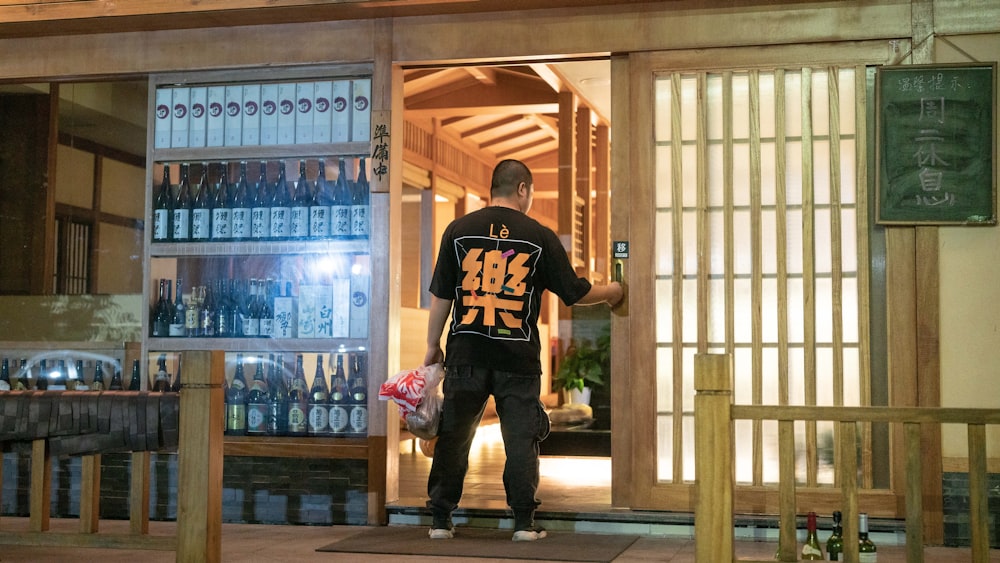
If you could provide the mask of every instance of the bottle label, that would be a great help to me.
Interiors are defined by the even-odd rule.
[[[865,553],[859,553],[858,560],[859,563],[877,563],[877,552],[867,552]]]
[[[801,554],[803,558],[810,558],[815,556],[817,560],[822,559],[822,551],[818,547],[805,543],[802,548]]]
[[[247,407],[247,433],[261,434],[265,433],[267,420],[268,408],[268,404],[249,404]]]
[[[251,212],[251,237],[255,239],[263,239],[270,236],[270,208],[265,207],[261,208],[253,208]]]
[[[227,429],[239,431],[240,430],[245,430],[247,425],[246,407],[242,404],[227,404]]]
[[[171,322],[168,327],[168,336],[173,337],[182,337],[186,335],[186,331],[185,324],[181,323],[175,323]]]
[[[176,240],[183,240],[189,238],[190,219],[191,215],[190,210],[186,208],[175,209],[173,213],[173,238]]]
[[[262,318],[259,322],[259,336],[264,337],[272,337],[274,333],[273,328],[273,319],[267,318]]]
[[[193,336],[197,333],[199,314],[199,310],[193,307],[188,307],[185,311],[185,330],[187,336]]]
[[[276,401],[268,404],[267,418],[266,423],[266,430],[269,435],[279,435],[284,434],[287,430],[287,421],[285,417],[286,412],[286,406],[281,401]]]
[[[349,425],[349,414],[346,408],[340,405],[336,405],[329,408],[329,425],[332,432],[336,434],[342,434],[347,432]]]
[[[231,214],[229,209],[224,209],[216,208],[212,210],[212,229],[211,233],[213,239],[221,239],[230,238],[232,234]]]
[[[328,411],[324,404],[314,404],[309,406],[308,421],[308,433],[318,435],[327,433],[329,429],[328,420]]]
[[[290,406],[288,413],[288,431],[292,433],[302,433],[307,431],[307,427],[306,414],[300,405],[294,404]]]
[[[247,208],[234,208],[231,212],[231,230],[233,239],[246,239],[250,238],[252,233],[251,210]]]
[[[294,238],[302,238],[308,236],[309,232],[309,207],[292,207],[290,217],[290,236]]]
[[[351,432],[356,433],[367,433],[368,425],[368,410],[366,405],[354,405],[350,412],[350,419],[349,421]]]
[[[310,208],[309,223],[309,234],[310,238],[319,239],[327,238],[330,234],[330,206],[314,206]]]
[[[243,335],[247,337],[254,337],[259,336],[260,320],[256,318],[248,317],[244,317],[242,320]]]
[[[270,236],[273,238],[284,238],[289,236],[290,209],[286,207],[275,207],[270,209]]]
[[[331,224],[330,228],[332,237],[349,237],[351,234],[351,206],[347,205],[335,205],[331,207]]]
[[[208,240],[211,235],[211,209],[200,208],[192,211],[191,238],[195,240]]]
[[[164,241],[169,240],[169,234],[168,230],[169,222],[169,210],[165,209],[156,209],[154,212],[154,218],[153,241]]]
[[[366,238],[369,234],[369,206],[365,205],[356,205],[351,207],[351,236],[358,238]]]

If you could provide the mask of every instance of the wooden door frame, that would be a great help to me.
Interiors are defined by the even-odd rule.
[[[667,52],[648,52],[617,55],[612,58],[612,124],[625,124],[626,132],[612,148],[612,173],[615,196],[612,200],[612,241],[632,240],[629,259],[625,260],[626,304],[612,319],[612,347],[620,353],[612,354],[612,505],[636,509],[693,510],[693,482],[666,483],[657,481],[656,367],[655,312],[649,304],[655,302],[655,205],[655,159],[653,143],[653,72],[665,70],[712,70],[724,60],[726,68],[759,67],[775,65],[815,66],[887,64],[884,41],[864,42]],[[887,310],[889,338],[887,354],[904,360],[889,366],[890,406],[938,406],[939,397],[906,397],[905,389],[916,389],[921,382],[939,380],[936,236],[936,232],[903,227],[887,232],[888,293]],[[888,497],[880,493],[873,501],[902,513],[903,497],[899,476],[898,445],[891,449],[893,477]],[[940,462],[925,480],[925,495],[940,495]],[[770,506],[772,494],[763,489],[743,492]],[[940,441],[940,429],[932,433]]]

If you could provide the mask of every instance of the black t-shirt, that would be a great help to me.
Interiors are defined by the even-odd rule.
[[[450,224],[443,235],[430,290],[437,297],[453,301],[452,321],[448,336],[445,362],[447,366],[471,365],[513,372],[541,374],[540,343],[537,326],[541,296],[544,290],[553,291],[569,307],[589,293],[591,282],[577,276],[558,237],[552,230],[514,209],[490,206],[460,218]]]

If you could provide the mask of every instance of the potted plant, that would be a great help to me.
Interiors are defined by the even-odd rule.
[[[570,402],[588,404],[591,388],[604,385],[604,375],[610,371],[610,334],[606,329],[597,337],[595,343],[588,340],[572,341],[554,377],[554,383],[557,390],[566,390],[570,398]]]

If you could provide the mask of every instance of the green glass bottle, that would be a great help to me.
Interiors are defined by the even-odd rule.
[[[877,559],[877,551],[876,546],[869,537],[868,515],[862,512],[859,516],[859,563],[876,563]]]
[[[247,394],[247,383],[245,379],[242,354],[237,354],[237,361],[235,373],[226,393],[226,435],[245,435],[247,430],[246,404]]]
[[[815,512],[810,511],[807,516],[807,536],[801,551],[801,560],[823,560],[822,550],[820,546],[817,534],[817,517]]]
[[[832,534],[828,539],[826,544],[827,560],[832,561],[840,561],[843,549],[842,524],[841,520],[842,516],[841,511],[834,511],[832,515],[833,523]]]

